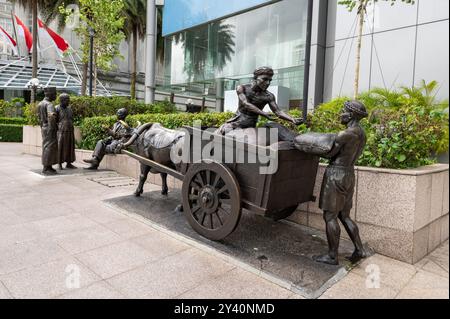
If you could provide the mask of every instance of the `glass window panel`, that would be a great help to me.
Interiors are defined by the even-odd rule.
[[[214,94],[235,88],[238,84],[247,83],[251,80],[254,69],[261,66],[272,66],[275,70],[274,85],[286,86],[291,89],[291,99],[300,99],[302,94],[306,31],[307,9],[307,0],[284,0],[279,2],[266,6],[232,17],[187,30],[166,38],[166,59],[165,63],[166,85],[187,87],[202,95],[209,86],[208,94]],[[219,84],[225,87],[218,88]]]

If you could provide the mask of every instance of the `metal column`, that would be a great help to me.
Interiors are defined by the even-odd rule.
[[[146,40],[146,62],[145,85],[145,103],[149,104],[154,103],[155,99],[155,84],[156,62],[156,49],[157,23],[156,4],[155,0],[147,0],[147,17]]]

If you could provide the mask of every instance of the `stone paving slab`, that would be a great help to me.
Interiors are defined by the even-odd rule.
[[[29,171],[40,177],[48,179],[54,179],[59,177],[72,176],[94,175],[100,173],[104,173],[117,174],[113,171],[104,169],[93,170],[89,170],[79,167],[76,169],[65,169],[61,170],[57,169],[57,174],[53,175],[46,175],[42,173],[42,168],[40,169],[32,169]]]
[[[208,246],[247,265],[253,272],[265,274],[267,279],[282,283],[285,287],[308,298],[318,298],[329,286],[345,276],[347,269],[352,266],[349,262],[345,262],[344,256],[352,255],[353,247],[350,242],[343,240],[341,244],[341,266],[318,264],[312,260],[312,256],[327,251],[327,241],[320,232],[287,222],[274,222],[263,217],[248,212],[244,212],[237,230],[224,240],[217,242],[211,241],[197,234],[187,222],[183,214],[174,210],[180,201],[182,195],[178,192],[173,192],[167,197],[162,196],[159,191],[145,193],[141,198],[126,196],[107,200],[106,203],[120,210],[140,215],[172,232],[178,233],[202,245]]]
[[[363,277],[353,273],[351,273],[346,276],[346,278],[337,283],[323,294],[319,299],[393,299],[398,293],[398,291],[389,286],[383,285],[379,287],[367,288],[367,277],[365,276]]]
[[[148,298],[153,299],[176,298],[181,294],[230,271],[234,266],[209,255],[201,251],[190,249],[157,261],[150,263],[145,266],[108,279],[107,282],[130,298]]]
[[[75,257],[101,277],[103,280],[131,270],[143,265],[155,259],[152,255],[143,248],[136,244],[129,242],[120,242],[76,255]]]
[[[64,233],[54,237],[55,242],[66,251],[71,254],[77,254],[95,249],[112,244],[123,241],[122,237],[101,225],[96,225],[94,226],[76,231]]]
[[[25,269],[8,275],[0,276],[0,280],[5,283],[14,298],[40,298],[53,298],[69,291],[75,287],[84,287],[92,283],[101,280],[98,276],[83,265],[77,260],[72,257],[68,257],[63,259]],[[72,271],[76,271],[79,276],[79,281],[72,283],[77,286],[71,287],[68,274]]]
[[[256,275],[239,269],[235,269],[218,277],[180,295],[176,298],[185,299],[286,299],[292,295],[288,290],[280,288],[279,286],[270,282],[260,282],[260,278]]]
[[[397,295],[396,299],[449,299],[449,284],[448,277],[446,278],[421,270],[417,272],[417,273],[404,289]]]
[[[87,287],[82,288],[62,295],[57,298],[59,299],[108,299],[106,300],[115,299],[123,299],[126,297],[103,280],[102,282],[97,282]]]
[[[0,247],[0,276],[22,270],[26,268],[63,258],[68,256],[67,252],[65,251],[53,241],[47,238],[40,238],[34,240],[10,245],[4,248]]]
[[[3,299],[12,299],[12,297],[8,290],[6,288],[3,284],[3,283],[0,282],[0,300]]]

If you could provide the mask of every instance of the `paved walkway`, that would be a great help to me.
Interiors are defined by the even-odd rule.
[[[111,188],[88,180],[85,176],[65,176],[44,179],[30,170],[40,168],[40,158],[22,154],[20,144],[0,143],[0,298],[216,298],[302,298],[294,293],[225,261],[219,257],[187,244],[155,229],[130,216],[117,212],[103,204],[101,200],[129,194],[134,190],[133,186]],[[449,248],[447,242],[426,259],[413,266],[377,255],[367,260],[326,292],[321,298],[449,298]]]

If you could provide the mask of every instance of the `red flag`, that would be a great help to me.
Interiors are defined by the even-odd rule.
[[[33,38],[31,33],[27,26],[15,15],[15,17],[18,27],[18,31],[19,35],[25,38],[25,41],[29,52],[31,52],[33,44]]]
[[[17,44],[15,40],[10,36],[6,30],[4,30],[0,25],[0,37],[9,45],[10,45],[16,55],[18,55]]]
[[[54,44],[59,50],[62,53],[66,52],[69,48],[69,44],[59,35],[51,29],[44,24],[40,19],[38,19],[39,31],[46,35],[50,37]]]

